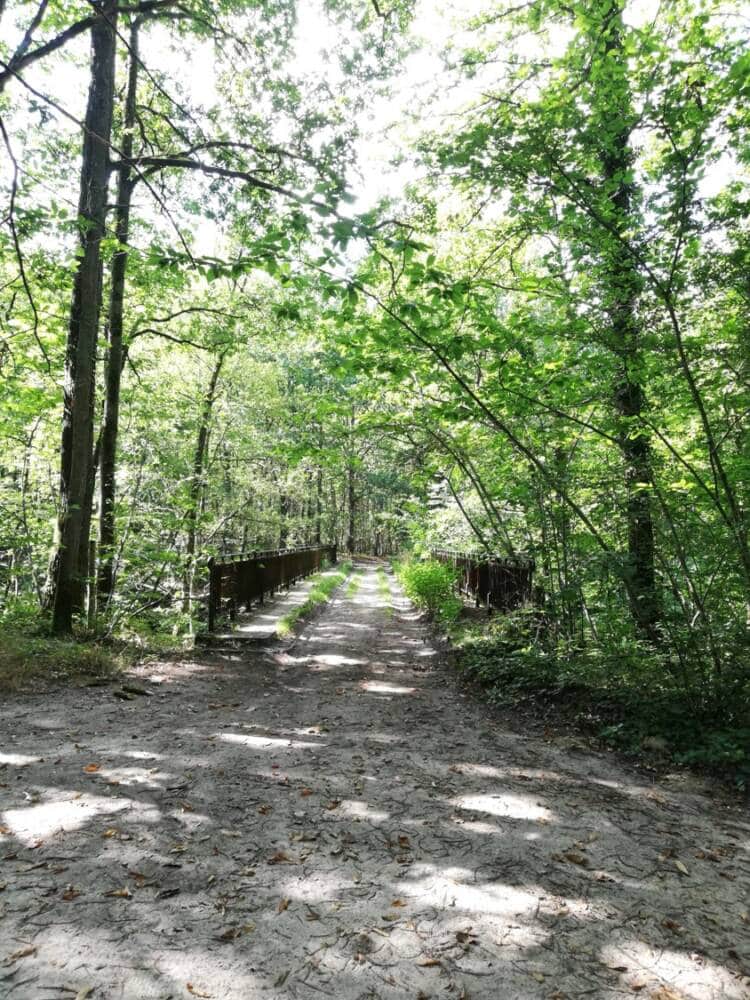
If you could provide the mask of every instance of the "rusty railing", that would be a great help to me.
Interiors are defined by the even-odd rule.
[[[309,546],[292,549],[257,551],[223,556],[209,559],[208,631],[213,632],[217,619],[226,609],[233,620],[240,608],[249,609],[254,602],[263,604],[266,596],[289,587],[301,579],[319,570],[326,561],[335,564],[337,560],[337,549],[335,545],[327,546]]]
[[[531,600],[534,560],[526,558],[512,558],[493,555],[482,555],[439,549],[431,552],[432,558],[453,566],[458,572],[458,586],[462,592],[474,597],[477,607],[481,605],[507,611]]]

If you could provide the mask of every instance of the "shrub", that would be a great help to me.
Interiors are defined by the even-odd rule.
[[[419,607],[424,609],[434,618],[444,623],[454,622],[458,617],[464,604],[456,591],[456,576],[454,570],[445,564],[434,560],[410,560],[399,565],[396,572],[408,598]]]

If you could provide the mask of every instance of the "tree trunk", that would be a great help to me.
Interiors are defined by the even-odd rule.
[[[89,543],[82,536],[87,486],[92,458],[97,335],[101,300],[102,267],[101,246],[106,221],[109,154],[114,94],[117,0],[104,0],[92,28],[92,58],[89,94],[85,120],[79,202],[80,254],[74,281],[66,351],[63,422],[61,448],[61,506],[58,547],[54,562],[53,628],[56,633],[71,632],[74,605],[82,583],[79,579],[80,545]]]
[[[279,495],[279,505],[278,509],[279,517],[279,524],[278,545],[279,549],[286,549],[288,542],[288,522],[290,511],[290,499],[287,493],[282,490]]]
[[[323,473],[320,467],[317,469],[316,484],[316,503],[315,526],[315,544],[319,546],[322,542],[322,507],[323,487]]]
[[[122,152],[118,173],[115,224],[115,231],[118,247],[111,264],[109,311],[107,329],[107,350],[105,374],[105,402],[101,441],[99,551],[98,589],[102,608],[110,602],[114,585],[114,564],[116,540],[115,514],[117,445],[119,425],[120,394],[123,365],[123,325],[131,201],[134,185],[131,166],[133,151],[133,131],[136,119],[136,100],[139,64],[139,20],[134,18],[130,31],[130,56],[128,82],[123,119]]]
[[[653,640],[657,637],[656,628],[660,615],[655,576],[655,545],[650,487],[652,480],[651,446],[640,417],[645,405],[645,394],[640,380],[641,354],[636,304],[642,281],[622,236],[623,242],[613,237],[605,254],[605,294],[613,350],[619,360],[619,374],[614,389],[614,405],[620,420],[619,441],[624,464],[628,542],[625,576],[632,616],[639,630]],[[627,179],[633,167],[629,136],[633,117],[628,81],[628,69],[622,35],[622,0],[612,0],[602,22],[608,79],[602,82],[608,120],[618,123],[614,131],[605,135],[601,158],[603,179],[610,196],[616,232],[623,235],[634,227],[634,185]]]
[[[187,525],[186,558],[184,585],[183,610],[189,614],[192,606],[192,591],[195,569],[198,517],[204,483],[204,472],[212,412],[215,401],[219,377],[226,356],[223,352],[218,358],[214,367],[204,399],[193,464],[193,471],[190,487],[188,508],[186,518]]]
[[[354,465],[350,463],[347,470],[347,492],[348,522],[346,544],[346,549],[349,554],[353,554],[355,547],[355,521],[356,511],[355,482]]]

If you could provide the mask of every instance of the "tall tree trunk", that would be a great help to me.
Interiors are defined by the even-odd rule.
[[[286,549],[288,542],[289,528],[290,498],[283,487],[279,495],[279,505],[278,509],[279,517],[279,524],[278,545],[279,549]]]
[[[355,530],[356,508],[355,485],[355,476],[353,463],[350,462],[347,469],[347,494],[348,522],[346,544],[346,549],[349,554],[353,554],[355,547]]]
[[[189,614],[192,606],[192,593],[196,556],[198,519],[204,485],[204,473],[211,419],[217,392],[219,378],[226,354],[222,353],[218,358],[214,367],[204,399],[193,462],[193,470],[190,486],[188,508],[186,518],[187,528],[183,607],[184,611]]]
[[[109,311],[107,329],[107,351],[105,373],[105,403],[101,442],[100,471],[100,500],[98,589],[102,608],[110,601],[114,584],[114,565],[116,538],[115,512],[117,444],[119,425],[120,394],[123,365],[123,326],[126,276],[129,254],[127,245],[129,240],[131,203],[134,184],[131,165],[133,153],[133,132],[136,120],[136,101],[139,65],[139,21],[136,17],[131,24],[129,41],[130,55],[128,82],[123,119],[122,154],[118,171],[115,219],[115,231],[118,247],[111,264]]]
[[[80,237],[80,257],[74,280],[66,353],[61,460],[61,506],[58,547],[54,563],[53,629],[58,633],[70,633],[76,596],[80,591],[79,568],[81,544],[88,545],[88,538],[82,538],[87,485],[92,458],[97,335],[101,300],[102,268],[101,245],[106,222],[109,154],[114,94],[117,0],[104,0],[92,28],[92,59],[88,103],[85,118],[79,202]]]
[[[323,474],[322,469],[318,466],[316,478],[316,503],[315,526],[315,544],[319,546],[322,542],[322,511],[323,507],[322,503],[323,491]]]
[[[89,463],[83,507],[81,518],[81,537],[79,547],[77,574],[78,581],[75,591],[73,605],[74,613],[81,613],[84,609],[86,595],[90,595],[92,578],[95,573],[95,563],[91,563],[91,553],[97,551],[90,545],[91,524],[93,515],[96,474],[100,456],[101,446],[101,431],[100,431]]]
[[[601,83],[607,121],[617,123],[614,128],[604,133],[601,157],[603,179],[613,210],[613,225],[623,239],[611,238],[605,256],[605,293],[612,347],[619,361],[619,371],[613,394],[615,409],[620,418],[619,441],[624,464],[628,540],[626,578],[632,616],[639,630],[651,638],[656,638],[660,613],[655,574],[655,549],[651,494],[652,468],[651,446],[640,417],[645,405],[645,395],[641,380],[641,347],[636,305],[641,286],[641,278],[625,243],[625,234],[637,224],[634,208],[634,187],[629,178],[633,160],[629,139],[633,116],[628,79],[628,65],[623,43],[622,0],[611,0],[602,23],[607,72]]]

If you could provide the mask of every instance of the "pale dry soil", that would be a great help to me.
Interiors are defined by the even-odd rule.
[[[121,703],[107,687],[11,698],[0,710],[0,997],[5,998],[308,998],[647,998],[660,1000],[750,997],[750,822],[737,805],[681,778],[652,783],[606,756],[506,725],[459,686],[430,640],[430,633],[392,583],[393,610],[382,604],[373,566],[366,566],[355,598],[340,595],[285,648],[200,651],[183,662],[143,666],[131,680],[152,692]]]

